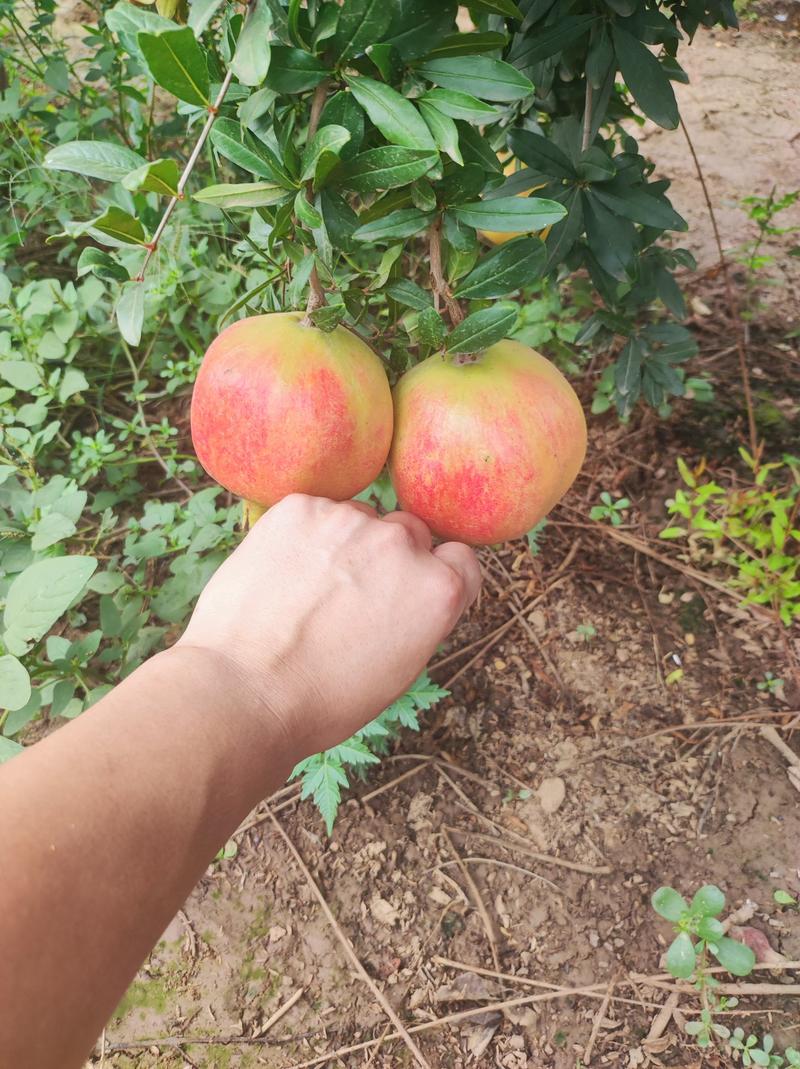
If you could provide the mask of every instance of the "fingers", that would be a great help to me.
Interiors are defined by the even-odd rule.
[[[480,589],[482,578],[477,556],[471,548],[461,543],[449,542],[438,546],[433,551],[433,555],[453,570],[461,579],[464,598],[460,613],[464,612],[476,599]]]
[[[366,515],[372,517],[376,517],[377,513],[375,508],[364,502],[353,500],[349,500],[349,501],[343,503],[357,510],[362,512]]]
[[[432,544],[432,535],[426,524],[411,513],[398,511],[390,513],[383,517],[383,522],[399,524],[405,528],[411,536],[416,546],[426,552],[430,551]]]

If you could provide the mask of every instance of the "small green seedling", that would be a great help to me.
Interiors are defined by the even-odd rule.
[[[577,635],[585,642],[590,642],[597,634],[595,627],[590,623],[583,623],[577,625],[575,629]]]
[[[773,893],[773,900],[779,905],[787,907],[791,909],[800,909],[800,900],[784,889],[776,889]]]
[[[739,1052],[742,1064],[747,1067],[753,1065],[765,1067],[769,1069],[778,1069],[785,1064],[782,1055],[773,1052],[774,1040],[770,1034],[765,1034],[759,1046],[758,1036],[751,1034],[745,1038],[743,1029],[736,1028],[730,1038],[729,1043],[730,1047]],[[788,1065],[798,1064],[789,1060]]]
[[[653,895],[651,901],[656,912],[665,919],[672,922],[677,935],[668,949],[666,963],[668,971],[677,978],[690,979],[704,962],[708,950],[726,970],[737,976],[746,976],[751,972],[755,963],[755,955],[750,948],[726,936],[723,925],[718,918],[725,906],[725,896],[719,888],[713,885],[705,885],[696,892],[690,904],[674,889],[668,886],[660,887]]]
[[[541,540],[548,522],[546,518],[543,518],[529,531],[526,537],[530,551],[533,556],[537,556],[541,550]]]
[[[763,680],[757,683],[757,690],[761,692],[765,692],[775,696],[780,691],[784,684],[784,679],[774,676],[772,672],[765,671]]]
[[[590,519],[598,521],[608,520],[614,526],[620,526],[624,518],[624,514],[631,504],[628,498],[622,497],[614,501],[609,491],[603,491],[600,495],[601,504],[593,507],[590,511]]]

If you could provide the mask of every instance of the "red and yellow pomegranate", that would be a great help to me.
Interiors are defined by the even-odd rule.
[[[209,347],[199,371],[192,398],[191,429],[195,451],[204,469],[225,488],[259,506],[268,507],[294,491],[345,500],[364,489],[381,472],[390,446],[393,422],[392,399],[386,374],[378,357],[359,337],[341,326],[329,333],[302,324],[302,312],[264,314],[244,319],[226,328]]]
[[[580,401],[560,371],[535,350],[507,339],[471,356],[434,355],[407,372],[395,387],[395,430],[388,467],[401,507],[421,517],[439,537],[477,544],[491,544],[523,535],[548,513],[572,484],[582,464],[586,449],[586,425]]]

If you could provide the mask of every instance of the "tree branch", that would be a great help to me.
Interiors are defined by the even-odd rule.
[[[434,294],[435,306],[438,312],[441,303],[443,302],[452,323],[455,327],[463,321],[464,314],[458,301],[453,298],[443,273],[441,254],[441,229],[442,223],[441,216],[437,216],[429,231],[429,246],[431,287]]]
[[[588,76],[586,76],[585,99],[582,134],[581,151],[584,152],[589,148],[591,137],[591,127],[593,100],[593,88]]]
[[[312,100],[306,143],[308,146],[316,134],[330,83],[330,79],[325,79],[316,87]],[[310,289],[305,315],[302,321],[302,325],[307,326],[311,325],[310,315],[316,309],[326,304],[325,294],[320,282],[315,261],[308,280]],[[306,184],[306,198],[309,203],[314,205],[313,176]]]

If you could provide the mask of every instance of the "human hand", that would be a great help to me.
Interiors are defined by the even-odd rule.
[[[447,543],[434,548],[425,523],[408,513],[395,512],[381,519],[366,505],[292,494],[270,509],[208,583],[178,646],[204,651],[230,679],[222,692],[245,696],[245,715],[260,717],[271,726],[278,719],[294,760],[333,746],[349,737],[405,691],[478,593],[481,579],[475,552],[461,543]]]

